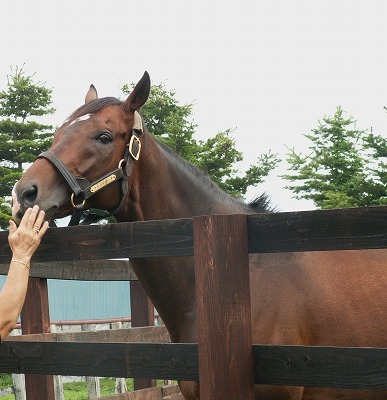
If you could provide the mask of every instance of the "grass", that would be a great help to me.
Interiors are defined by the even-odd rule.
[[[71,382],[63,384],[64,390],[64,394],[65,400],[81,400],[88,399],[87,385],[86,382]],[[100,378],[100,384],[101,396],[106,396],[114,394],[115,384],[115,379],[111,378]],[[133,379],[126,379],[127,386],[129,391],[133,390]]]
[[[69,382],[63,384],[65,400],[88,400],[87,382]],[[100,384],[101,396],[106,396],[114,394],[115,384],[115,378],[100,378]],[[0,388],[5,388],[13,385],[11,374],[0,374]],[[126,381],[128,391],[133,391],[133,379],[129,377]],[[0,397],[1,400],[15,400],[15,395],[8,395],[6,396]],[[157,382],[158,386],[164,385],[162,380]]]
[[[13,382],[12,383],[12,378],[11,374],[0,374],[0,388],[5,388],[11,386],[12,386]]]

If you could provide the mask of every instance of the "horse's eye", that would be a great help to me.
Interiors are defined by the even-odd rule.
[[[97,138],[97,140],[101,142],[103,144],[107,144],[111,142],[112,141],[112,137],[111,134],[107,132],[102,132]]]

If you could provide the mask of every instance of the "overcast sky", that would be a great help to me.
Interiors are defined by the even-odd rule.
[[[25,70],[53,89],[54,106],[57,110],[52,119],[52,125],[60,125],[73,110],[81,105],[90,82],[96,86],[100,96],[121,96],[120,88],[123,83],[137,81],[147,69],[154,84],[164,83],[168,89],[174,89],[181,104],[195,102],[193,113],[198,129],[198,138],[205,139],[229,128],[235,129],[236,148],[244,154],[245,162],[241,168],[255,162],[259,154],[271,150],[285,160],[288,145],[305,152],[308,142],[303,136],[318,126],[318,121],[327,115],[333,115],[338,105],[355,118],[359,129],[373,128],[373,132],[387,136],[387,114],[383,108],[387,103],[387,0],[266,1],[250,0],[236,2],[167,0],[161,1],[144,0],[135,2],[125,0],[101,1],[68,0],[61,2],[52,1],[2,0],[0,7],[0,90],[4,89],[11,66],[25,66]],[[287,168],[284,162],[262,187],[248,191],[247,201],[264,190],[271,195],[273,204],[285,211],[314,208],[311,203],[292,199],[292,193],[282,188],[286,183],[275,177]]]

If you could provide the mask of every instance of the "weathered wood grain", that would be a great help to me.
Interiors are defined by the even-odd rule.
[[[387,207],[368,207],[364,208],[276,213],[254,214],[248,216],[248,229],[249,253],[264,252],[306,251],[372,248],[387,248]],[[153,221],[59,228],[50,228],[33,258],[34,262],[65,261],[168,256],[193,256],[193,236],[192,219],[181,219],[179,220]],[[7,238],[8,232],[0,232],[0,263],[7,264],[11,256]]]
[[[166,343],[170,342],[169,334],[164,325],[160,326],[149,326],[145,327],[101,330],[94,332],[71,332],[49,333],[29,334],[18,336],[14,336],[8,337],[7,341],[19,341],[42,342],[101,342],[105,343],[110,342],[143,342]]]
[[[44,237],[41,244],[33,257],[33,261],[39,262],[55,261],[59,260],[64,261],[127,258],[137,258],[174,255],[178,256],[193,255],[192,224],[192,219],[181,219],[178,220],[154,221],[85,226],[79,226],[60,228],[50,228]],[[5,263],[9,261],[11,255],[7,238],[7,232],[0,232],[0,262]]]
[[[0,372],[86,376],[129,377],[171,379],[190,379],[198,374],[197,345],[193,344],[172,344],[134,343],[111,342],[107,343],[68,342],[42,342],[6,341],[2,343],[0,354]]]
[[[250,293],[247,245],[247,215],[216,216],[194,217],[195,271],[196,295],[198,322],[198,334],[200,373],[200,396],[204,399],[239,399],[253,400],[254,394],[251,346],[252,341]]]
[[[19,373],[76,375],[124,377],[143,377],[165,379],[179,379],[197,381],[199,376],[197,344],[112,343],[62,342],[36,342],[7,340],[2,343],[0,354],[0,372]],[[252,345],[254,364],[255,383],[282,385],[336,387],[357,389],[362,388],[372,390],[387,390],[387,349],[365,348]]]
[[[68,261],[34,262],[32,262],[30,276],[51,279],[80,280],[97,281],[105,281],[138,280],[128,259],[121,260],[90,260]],[[0,275],[5,275],[8,273],[9,263],[0,264]]]
[[[293,252],[302,251],[336,250],[375,249],[387,247],[387,207],[369,207],[361,208],[326,210],[294,212],[263,214],[256,214],[248,217],[249,244],[249,253]]]
[[[365,248],[387,248],[387,207],[367,207],[363,208],[276,213],[254,214],[247,217],[248,221],[249,253],[269,252],[331,250],[351,250]],[[34,256],[33,262],[90,260],[101,259],[193,255],[193,242],[192,219],[161,221],[129,222],[103,225],[81,226],[62,228],[50,228]],[[0,232],[0,263],[7,264],[11,255],[7,238],[8,232]]]
[[[29,301],[25,303],[21,313],[21,319],[22,333],[24,334],[44,333],[49,332],[50,328],[48,293],[47,280],[38,278],[30,278],[28,284],[26,297]],[[27,400],[35,400],[41,398],[54,398],[54,386],[53,377],[47,374],[38,375],[25,374],[25,383],[29,390],[25,392]]]
[[[253,345],[255,383],[301,386],[312,386],[380,390],[387,390],[387,349],[368,348],[299,346],[263,346]]]

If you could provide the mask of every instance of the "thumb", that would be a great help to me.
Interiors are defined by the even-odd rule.
[[[9,223],[9,233],[12,234],[17,230],[17,228],[16,223],[12,220],[10,220]]]

